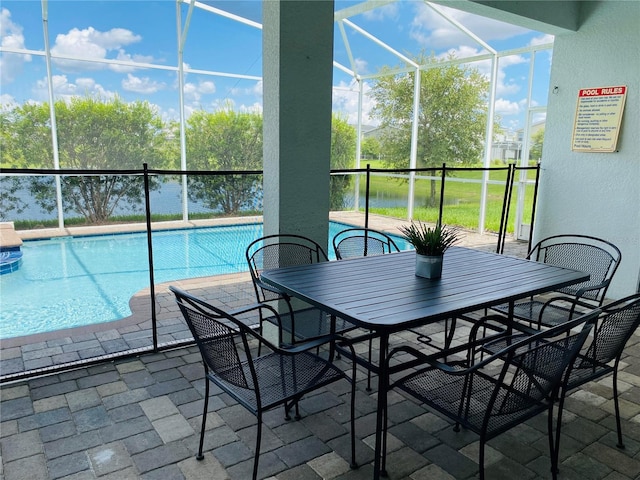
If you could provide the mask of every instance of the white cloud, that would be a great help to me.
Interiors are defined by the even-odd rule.
[[[507,69],[512,66],[530,62],[529,59],[521,55],[512,55],[499,58],[497,78],[496,95],[501,96],[512,95],[520,91],[521,87],[521,83],[517,82],[514,78],[507,77]],[[478,49],[466,46],[462,46],[456,49],[451,49],[445,53],[438,56],[438,58],[446,59],[448,54],[452,54],[457,58],[469,58],[483,53]],[[476,68],[480,73],[490,79],[491,75],[491,60],[482,60],[470,64],[472,68]]]
[[[354,59],[355,65],[356,73],[361,75],[367,73],[368,73],[368,63],[366,60],[359,58]]]
[[[92,27],[83,29],[73,28],[66,34],[58,34],[51,49],[52,55],[75,57],[90,60],[116,59],[126,61],[152,62],[153,58],[149,56],[132,55],[126,52],[123,47],[139,42],[143,38],[129,30],[121,28],[114,28],[106,32],[99,31]],[[65,71],[88,70],[97,70],[107,68],[117,71],[132,71],[131,67],[61,59],[52,59],[60,69]]]
[[[555,38],[553,35],[548,34],[544,34],[539,37],[534,37],[529,43],[529,45],[534,46],[546,44],[551,43],[553,43]]]
[[[119,49],[115,60],[130,62],[145,63],[153,63],[153,56],[133,55],[126,53],[123,49]],[[135,71],[136,69],[133,67],[123,65],[109,64],[109,69],[116,72],[123,73]]]
[[[9,110],[18,104],[16,102],[14,97],[8,94],[0,94],[0,111],[4,111]]]
[[[399,10],[399,6],[397,2],[387,4],[382,4],[382,6],[367,11],[362,14],[367,20],[372,21],[377,21],[392,20],[397,18]]]
[[[251,87],[239,87],[231,88],[226,92],[230,96],[254,96],[262,99],[262,93],[263,85],[262,80],[255,82]]]
[[[502,98],[498,98],[495,103],[495,112],[503,116],[516,115],[522,111],[518,102],[513,102]]]
[[[240,105],[239,110],[240,112],[253,113],[262,114],[263,110],[263,107],[261,103],[257,102],[253,103],[255,104],[249,105]]]
[[[358,119],[358,96],[357,85],[355,81],[350,84],[341,81],[333,90],[333,94],[332,98],[333,104],[333,110],[347,117],[347,122],[351,124],[356,124]],[[370,116],[370,112],[375,105],[374,101],[368,94],[370,90],[370,86],[366,81],[363,85],[363,93],[362,120],[363,124],[377,124],[377,122],[372,120]]]
[[[438,58],[443,59],[447,59],[449,55],[453,55],[456,58],[467,58],[476,56],[488,53],[481,49],[474,47],[466,45],[461,45],[457,48],[449,48],[446,52],[436,56]],[[490,63],[488,60],[483,62],[475,62],[474,65],[479,66],[484,65],[484,70],[481,69],[482,72],[488,75],[490,71]]]
[[[3,48],[16,49],[25,49],[25,41],[22,27],[12,22],[10,10],[3,8],[0,11],[0,44]],[[8,84],[15,80],[22,72],[23,64],[31,61],[31,55],[8,53],[3,53],[0,57],[0,84]]]
[[[263,82],[264,81],[261,80],[257,81],[252,90],[252,93],[257,96],[261,98],[262,98],[263,94]]]
[[[453,45],[479,46],[476,41],[439,15],[426,5],[420,2],[416,4],[416,13],[411,26],[411,36],[425,48],[437,50]],[[501,22],[447,7],[439,6],[442,11],[465,27],[470,31],[485,41],[507,39],[528,32],[525,28]]]
[[[165,88],[165,84],[161,82],[157,82],[147,77],[138,77],[129,73],[126,79],[122,79],[122,86],[124,90],[145,94],[150,94],[155,93]]]
[[[518,80],[512,77],[507,77],[508,68],[515,65],[528,64],[530,59],[521,55],[512,55],[499,58],[498,81],[496,92],[498,96],[514,95],[521,90],[523,83],[522,79]]]
[[[52,80],[54,97],[57,99],[63,99],[67,101],[76,96],[96,96],[103,99],[110,99],[116,97],[115,93],[107,90],[93,79],[87,77],[81,78],[77,78],[74,83],[69,81],[66,75],[53,75]],[[46,77],[37,81],[33,91],[37,100],[44,101],[48,101],[48,83]]]
[[[215,82],[208,80],[206,81],[201,81],[197,84],[190,82],[186,82],[184,85],[184,97],[186,102],[192,103],[195,107],[200,108],[200,101],[203,95],[211,94],[215,93],[216,89]]]
[[[199,83],[198,88],[199,92],[203,94],[210,94],[215,93],[216,89],[215,84],[213,81],[203,81]]]

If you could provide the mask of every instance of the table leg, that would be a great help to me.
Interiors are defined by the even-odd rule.
[[[389,337],[389,333],[382,333],[379,338],[379,346],[380,350],[379,355],[378,394],[377,408],[376,429],[374,468],[374,480],[379,480],[381,476],[386,477],[387,475],[386,471],[383,467],[382,456],[383,434],[385,429],[387,401],[387,391],[389,379],[388,377],[386,355],[388,349]]]

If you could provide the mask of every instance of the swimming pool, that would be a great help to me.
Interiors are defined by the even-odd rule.
[[[9,338],[116,320],[130,316],[129,301],[134,294],[149,286],[149,274],[146,232],[95,236],[54,238],[45,240],[25,241],[22,247],[23,262],[19,270],[0,276],[0,338]],[[245,248],[253,240],[262,236],[262,224],[245,224],[232,226],[207,227],[153,232],[154,278],[156,284],[175,280],[247,271]],[[347,225],[330,223],[330,239]],[[397,246],[404,248],[402,240]]]

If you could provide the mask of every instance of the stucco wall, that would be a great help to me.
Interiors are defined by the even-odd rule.
[[[640,39],[640,2],[582,2],[582,23],[578,32],[556,37],[553,54],[550,87],[551,93],[557,85],[557,92],[549,94],[537,217],[534,233],[534,240],[559,233],[577,233],[593,235],[611,241],[622,250],[623,260],[608,293],[608,297],[618,298],[637,292],[640,278]],[[628,91],[617,153],[580,153],[571,151],[571,141],[578,90],[582,88],[627,85]]]

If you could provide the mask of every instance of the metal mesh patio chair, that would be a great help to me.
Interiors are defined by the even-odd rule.
[[[281,344],[293,343],[323,336],[332,332],[341,333],[356,328],[353,324],[339,318],[333,317],[326,312],[297,300],[294,302],[289,296],[273,287],[262,282],[260,275],[263,270],[316,263],[329,260],[321,246],[312,240],[302,236],[290,234],[276,234],[263,237],[252,242],[246,249],[246,257],[251,275],[258,303],[269,303],[278,307],[278,302],[285,302],[287,312],[281,312],[278,318],[270,315],[261,317],[261,325],[265,320],[277,326]],[[285,340],[283,336],[283,332],[290,334],[290,338]]]
[[[582,235],[555,235],[542,240],[532,248],[527,257],[532,260],[561,267],[574,269],[591,274],[589,280],[562,288],[550,296],[537,296],[515,303],[513,314],[516,319],[528,322],[532,325],[551,327],[567,319],[567,312],[583,313],[602,305],[612,278],[620,263],[621,251],[610,242],[594,237]],[[491,308],[504,314],[509,314],[509,306],[505,304]],[[563,305],[558,299],[567,299]]]
[[[608,304],[602,307],[602,313],[599,318],[591,340],[578,354],[566,386],[567,392],[613,372],[613,395],[619,448],[624,448],[621,425],[617,383],[619,364],[626,344],[640,325],[640,292]],[[560,427],[562,408],[559,409],[558,428]]]
[[[228,313],[207,303],[202,300],[174,287],[170,287],[201,353],[206,378],[204,406],[197,459],[203,460],[203,447],[209,396],[209,382],[212,382],[257,417],[257,428],[255,454],[252,479],[257,479],[261,440],[263,413],[283,404],[287,413],[293,405],[296,410],[296,418],[299,418],[298,402],[305,394],[334,382],[344,379],[352,383],[351,394],[351,467],[355,468],[354,406],[355,402],[355,383],[344,372],[331,362],[331,354],[326,359],[310,351],[329,341],[323,337],[285,349],[275,346],[236,317],[241,314],[264,309],[270,311],[270,315],[277,317],[277,313],[267,305],[254,305]],[[258,355],[259,349],[256,343],[269,352]],[[355,373],[354,363],[352,378]]]
[[[485,442],[543,412],[548,411],[548,436],[553,478],[556,478],[557,441],[553,438],[553,405],[557,395],[565,391],[562,387],[567,378],[565,372],[576,357],[595,321],[599,312],[595,310],[585,315],[552,328],[529,335],[519,332],[497,340],[506,343],[505,347],[493,354],[481,357],[482,344],[469,348],[467,358],[446,362],[446,352],[440,357],[426,355],[410,347],[399,347],[391,351],[389,358],[393,359],[396,354],[408,354],[422,361],[422,366],[415,371],[391,382],[389,387],[403,391],[453,420],[457,431],[460,425],[480,435],[479,467],[481,480],[485,478],[484,467]],[[495,342],[496,338],[487,338],[488,343]]]
[[[337,260],[349,258],[373,255],[378,255],[400,251],[393,239],[388,235],[379,231],[367,228],[348,228],[335,235],[332,241]]]
[[[575,360],[565,387],[566,394],[560,397],[556,434],[558,444],[562,423],[563,403],[567,393],[589,382],[613,373],[613,396],[618,440],[617,447],[624,448],[620,416],[617,381],[619,364],[626,344],[640,325],[640,293],[603,305],[592,335],[585,343]],[[505,317],[491,316],[482,320],[492,322],[490,328],[493,335],[497,335],[489,346],[483,347],[486,352],[495,353],[506,346],[505,339],[497,340],[496,338],[504,335],[510,324]],[[476,333],[482,324],[476,323],[469,341],[475,340]],[[520,331],[531,332],[527,327],[517,324],[510,325]]]
[[[388,235],[382,232],[372,229],[366,228],[348,228],[337,233],[334,237],[332,241],[337,260],[360,257],[386,254],[400,251],[393,239]],[[373,338],[370,334],[368,338],[369,345],[368,358],[370,364],[372,360],[372,344]],[[371,391],[371,370],[369,369],[367,373],[367,390]]]

